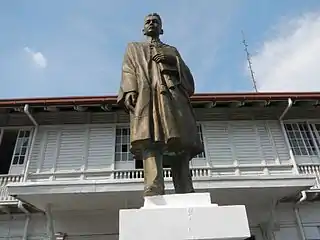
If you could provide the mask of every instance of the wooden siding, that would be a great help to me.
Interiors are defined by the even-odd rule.
[[[30,165],[28,171],[32,173],[68,172],[72,171],[76,172],[90,170],[104,171],[114,169],[115,133],[115,125],[102,124],[90,125],[81,124],[77,125],[40,126],[32,153]],[[228,167],[256,165],[257,166],[290,164],[290,159],[289,152],[285,143],[284,136],[281,131],[280,124],[276,121],[217,121],[213,122],[205,122],[201,123],[206,150],[206,159],[197,158],[193,159],[192,165],[197,167],[216,166],[224,166]]]
[[[203,123],[203,133],[207,143],[207,155],[209,156],[208,160],[212,166],[219,165],[232,165],[263,164],[283,164],[291,162],[288,149],[285,144],[284,135],[282,134],[280,124],[276,121],[228,121],[216,122],[207,122]]]
[[[41,126],[39,129],[31,156],[31,160],[28,172],[51,172],[77,170],[107,170],[112,168],[114,156],[114,127],[105,125],[73,125],[65,126],[49,127]]]

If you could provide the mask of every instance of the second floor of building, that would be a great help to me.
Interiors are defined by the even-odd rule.
[[[1,128],[0,156],[1,162],[0,174],[23,174],[25,170],[31,175],[41,174],[73,172],[80,172],[142,169],[141,159],[135,159],[129,150],[130,146],[130,127],[126,124],[71,124],[67,125],[40,126],[36,127],[17,127]],[[198,133],[204,144],[205,151],[194,158],[190,163],[192,168],[211,168],[219,174],[224,174],[223,170],[227,171],[238,170],[233,174],[239,174],[243,171],[255,171],[261,166],[262,175],[264,170],[271,171],[279,171],[278,167],[297,164],[315,166],[320,165],[320,119],[311,121],[289,121],[281,122],[276,120],[236,121],[218,121],[198,122]]]
[[[91,103],[75,105],[74,101],[65,105],[58,102],[50,105],[49,103],[33,105],[29,99],[28,110],[10,105],[6,107],[7,111],[1,114],[0,141],[0,174],[10,176],[24,176],[24,180],[34,181],[84,178],[95,179],[109,176],[117,179],[126,178],[142,178],[143,173],[142,169],[143,164],[141,159],[135,159],[129,150],[130,146],[130,131],[128,114],[110,104],[101,105],[101,99],[95,104]],[[292,101],[291,98],[273,99],[269,96],[256,95],[252,100],[248,101],[248,96],[235,100],[230,97],[219,100],[202,99],[192,102],[197,118],[198,132],[206,150],[194,158],[190,163],[194,175],[239,176],[285,174],[293,174],[301,172],[319,174],[320,158],[320,116],[316,97]],[[170,176],[170,169],[164,175]],[[96,108],[104,109],[98,112]],[[263,98],[257,100],[258,96]]]

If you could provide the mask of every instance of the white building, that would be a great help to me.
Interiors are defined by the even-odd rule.
[[[116,106],[116,96],[108,97],[88,97],[0,100],[0,125],[1,129],[0,162],[0,239],[49,239],[55,237],[59,239],[90,239],[94,240],[107,239],[118,239],[118,210],[124,208],[139,208],[142,204],[143,176],[142,163],[134,160],[128,151],[129,135],[128,126],[129,122],[128,115]],[[237,204],[245,204],[252,233],[257,240],[311,240],[320,239],[320,205],[319,201],[320,177],[320,93],[257,93],[239,94],[196,94],[192,99],[199,125],[199,131],[205,144],[205,153],[200,155],[191,162],[194,185],[197,192],[210,192],[213,201],[220,205]],[[173,188],[170,176],[170,170],[165,169],[166,187],[169,193]]]

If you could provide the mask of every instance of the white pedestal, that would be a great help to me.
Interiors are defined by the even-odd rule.
[[[191,239],[222,240],[242,240],[250,236],[249,226],[245,206],[241,205],[225,206],[220,206],[211,203],[210,193],[192,193],[190,194],[177,194],[148,197],[145,198],[145,202],[143,207],[139,209],[126,209],[120,210],[119,223],[119,240],[187,240]]]

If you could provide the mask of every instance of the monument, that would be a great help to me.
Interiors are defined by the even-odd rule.
[[[144,22],[143,33],[146,37],[146,41],[129,43],[125,52],[122,69],[122,78],[118,98],[118,102],[130,116],[130,150],[137,159],[143,159],[144,175],[144,206],[140,209],[134,209],[120,210],[119,227],[120,240],[129,240],[138,238],[142,240],[156,240],[164,239],[168,240],[197,239],[243,239],[250,236],[245,208],[244,206],[227,206],[221,207],[216,204],[211,204],[210,193],[194,193],[192,179],[189,167],[189,161],[198,154],[205,150],[198,134],[195,115],[190,100],[195,90],[195,84],[191,72],[176,48],[162,42],[159,37],[163,32],[161,16],[153,12],[145,17]],[[171,165],[173,183],[176,194],[165,195],[163,168],[164,161]]]
[[[177,49],[160,41],[159,35],[163,34],[161,17],[157,14],[150,14],[145,18],[143,32],[146,37],[146,41],[129,43],[125,53],[122,69],[122,79],[117,103],[124,106],[130,116],[131,151],[135,157],[143,160],[145,187],[145,196],[164,195],[163,161],[167,161],[171,166],[174,185],[176,193],[187,193],[194,192],[189,166],[189,161],[195,156],[203,151],[203,145],[198,134],[195,115],[189,99],[194,92],[194,79],[189,69],[181,57]]]

